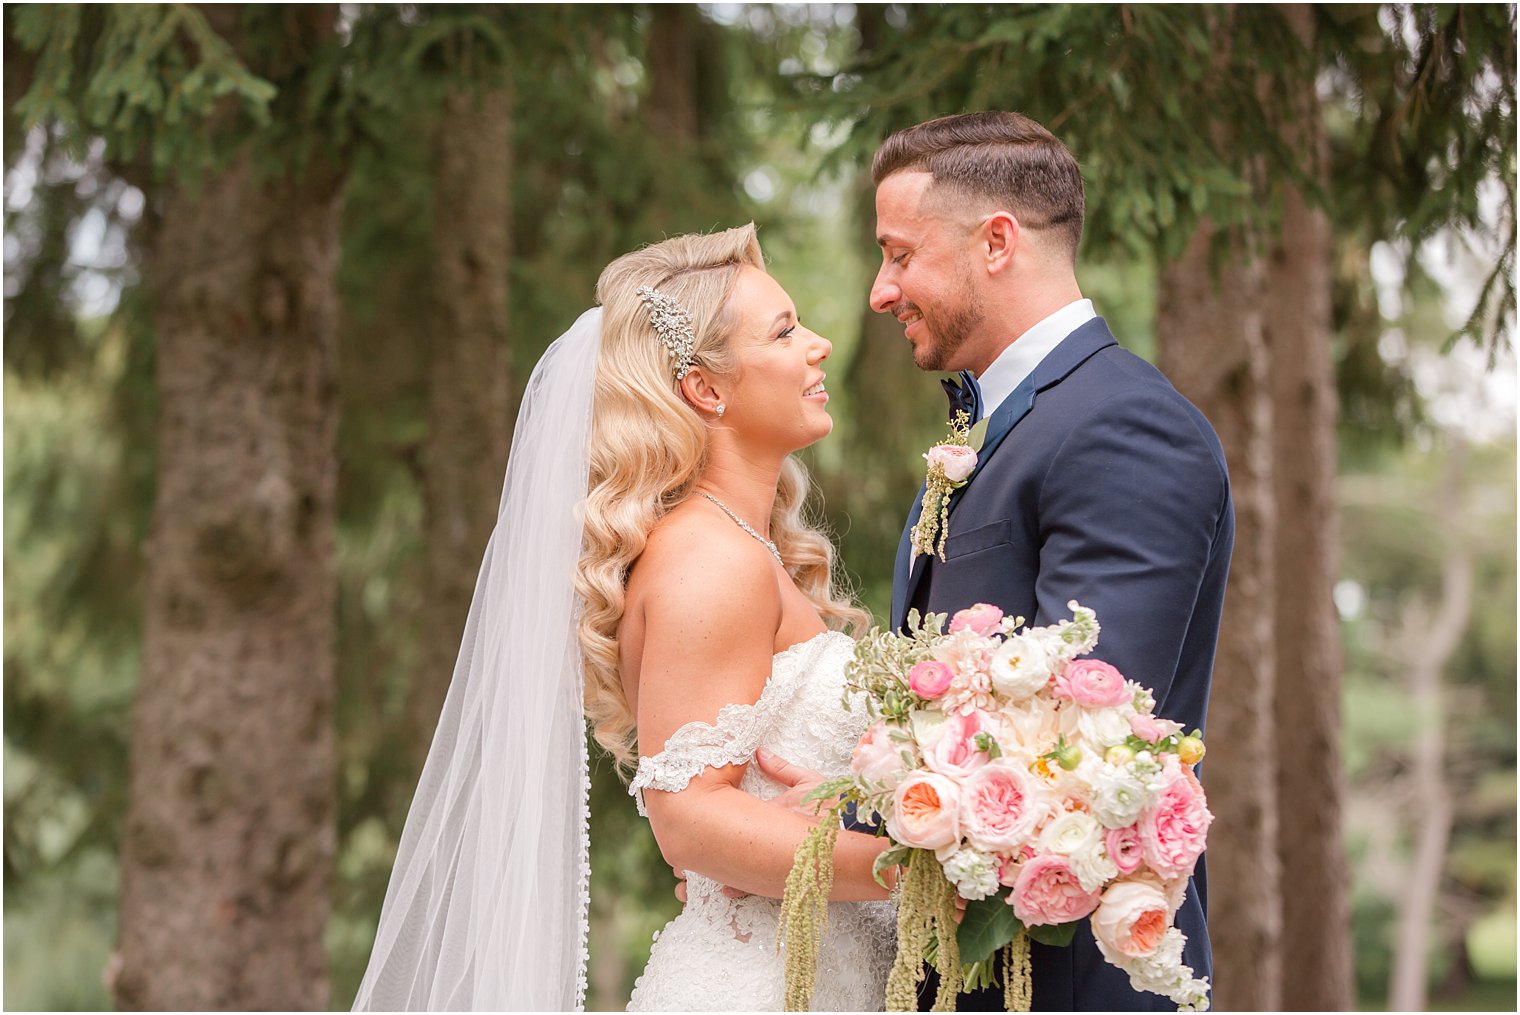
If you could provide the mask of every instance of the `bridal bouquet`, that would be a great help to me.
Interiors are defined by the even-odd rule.
[[[799,848],[783,899],[789,1011],[808,1009],[832,873],[833,846],[843,809],[878,815],[893,845],[878,860],[877,871],[900,864],[897,958],[887,983],[887,1010],[915,1011],[924,960],[935,966],[942,978],[933,1010],[951,1010],[959,990],[1002,983],[1008,1011],[1030,1008],[1029,941],[1065,946],[1085,918],[1105,959],[1126,972],[1135,989],[1163,994],[1185,1010],[1207,1010],[1209,985],[1181,961],[1185,936],[1172,924],[1213,819],[1192,768],[1204,755],[1201,735],[1155,715],[1152,694],[1102,661],[1078,658],[1093,651],[1100,631],[1095,613],[1072,602],[1073,620],[1034,629],[984,603],[947,616],[910,614],[907,635],[875,631],[859,642],[846,674],[850,693],[863,697],[872,723],[852,755],[852,774],[817,786],[811,798],[833,802],[833,811]],[[957,895],[964,904],[964,919],[956,925]]]

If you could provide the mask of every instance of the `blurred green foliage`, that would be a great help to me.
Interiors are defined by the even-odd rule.
[[[340,857],[329,944],[335,1007],[347,1007],[363,969],[416,772],[402,712],[421,642],[460,633],[420,629],[423,441],[435,104],[447,88],[504,80],[515,94],[511,307],[514,379],[520,387],[541,350],[591,302],[596,274],[616,254],[668,234],[757,220],[772,268],[812,327],[832,339],[838,435],[807,453],[865,604],[884,613],[898,528],[913,492],[873,459],[911,470],[934,418],[885,433],[863,411],[867,358],[902,355],[864,340],[864,294],[875,268],[861,160],[888,129],[968,107],[1013,106],[1045,120],[1079,153],[1088,182],[1090,215],[1081,275],[1086,291],[1135,352],[1153,354],[1156,266],[1204,212],[1220,220],[1272,214],[1239,179],[1247,155],[1302,175],[1247,83],[1264,73],[1320,75],[1333,144],[1330,206],[1337,227],[1336,330],[1347,483],[1376,484],[1373,498],[1348,501],[1344,572],[1365,603],[1347,614],[1346,757],[1354,794],[1395,772],[1411,726],[1388,647],[1401,603],[1431,593],[1437,534],[1449,531],[1433,505],[1444,426],[1417,380],[1451,331],[1418,245],[1445,226],[1486,230],[1477,181],[1499,180],[1501,250],[1481,265],[1490,285],[1476,312],[1494,349],[1513,323],[1513,17],[1500,8],[1325,8],[1319,48],[1303,52],[1270,10],[1242,9],[1225,73],[1212,73],[1211,9],[1018,5],[754,6],[342,6],[328,45],[304,64],[322,101],[292,109],[277,86],[292,70],[279,40],[294,6],[240,9],[231,22],[268,59],[242,67],[194,6],[7,6],[4,489],[6,1007],[100,1009],[115,930],[116,854],[124,803],[128,721],[140,650],[143,544],[153,493],[153,337],[141,251],[159,173],[216,164],[253,131],[275,132],[266,147],[299,162],[320,142],[350,170],[342,238],[338,568]],[[1475,447],[1468,472],[1482,521],[1459,529],[1481,556],[1479,608],[1450,675],[1463,809],[1446,872],[1453,915],[1433,976],[1461,953],[1513,1003],[1515,817],[1514,442]],[[604,758],[593,786],[592,1008],[621,1007],[656,930],[678,909],[657,846]],[[1357,880],[1356,934],[1363,996],[1375,1000],[1388,978],[1390,900],[1374,881]],[[653,79],[670,68],[651,49],[657,17],[680,38],[691,67],[692,129],[675,132],[654,116]],[[1401,265],[1404,309],[1388,306],[1371,269],[1377,243]],[[1352,824],[1353,869],[1383,853]],[[1229,120],[1232,144],[1220,147],[1199,124]],[[216,144],[196,123],[225,116]]]

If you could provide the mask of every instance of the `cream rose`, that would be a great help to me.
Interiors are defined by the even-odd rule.
[[[959,815],[960,793],[955,783],[947,777],[930,772],[919,771],[909,775],[899,784],[894,794],[892,810],[886,821],[888,831],[894,840],[911,847],[939,850],[956,845],[960,839]]]
[[[931,448],[924,456],[931,470],[937,465],[942,469],[947,480],[953,483],[966,481],[977,465],[977,454],[973,449],[966,445],[941,444]]]
[[[1170,926],[1171,912],[1165,892],[1148,879],[1117,882],[1102,893],[1101,900],[1091,919],[1093,933],[1106,952],[1113,952],[1132,959],[1154,954]]]

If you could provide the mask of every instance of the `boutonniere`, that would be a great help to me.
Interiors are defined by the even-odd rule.
[[[910,534],[913,548],[918,554],[936,554],[943,562],[945,541],[948,534],[948,510],[951,493],[967,483],[976,466],[987,427],[985,418],[972,427],[967,412],[957,411],[950,425],[950,435],[946,440],[934,445],[923,456],[927,462],[926,485],[920,518]]]

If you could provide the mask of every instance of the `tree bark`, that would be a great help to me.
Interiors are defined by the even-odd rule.
[[[647,64],[650,80],[645,119],[651,129],[660,134],[693,141],[701,135],[697,87],[697,52],[695,42],[696,21],[701,17],[694,7],[682,4],[658,4],[650,8],[650,20]]]
[[[425,589],[421,615],[422,661],[410,708],[417,765],[425,758],[451,678],[481,559],[495,522],[512,427],[507,308],[510,253],[511,99],[505,88],[474,93],[454,92],[446,97],[436,139],[433,245],[433,322],[428,339],[428,432],[423,453],[423,494],[426,520]]]
[[[1440,515],[1458,537],[1451,540],[1443,555],[1441,599],[1433,612],[1417,602],[1404,612],[1398,657],[1406,673],[1412,706],[1419,723],[1411,758],[1411,804],[1409,823],[1413,829],[1414,846],[1406,886],[1402,894],[1390,985],[1389,1010],[1416,1011],[1428,1008],[1428,972],[1432,930],[1453,820],[1453,796],[1443,777],[1446,768],[1445,707],[1441,679],[1446,664],[1459,647],[1472,615],[1476,569],[1471,550],[1462,539],[1464,507],[1462,490],[1465,448],[1458,437],[1447,468],[1444,509]]]
[[[133,713],[129,808],[123,844],[117,1004],[126,1009],[324,1009],[329,998],[324,944],[335,844],[334,645],[335,641],[333,532],[335,493],[337,270],[342,175],[319,164],[281,181],[262,179],[248,150],[225,170],[167,194],[153,252],[159,467],[150,539],[143,668]]]
[[[1343,771],[1340,757],[1341,631],[1332,593],[1338,576],[1339,534],[1337,498],[1336,393],[1332,350],[1330,232],[1325,212],[1309,206],[1299,188],[1288,186],[1282,219],[1268,256],[1262,311],[1271,382],[1273,498],[1278,523],[1273,541],[1276,575],[1275,644],[1287,647],[1276,659],[1273,718],[1280,737],[1292,739],[1295,755],[1313,762],[1277,765],[1277,799],[1292,802],[1292,820],[1281,822],[1277,847],[1281,869],[1290,873],[1293,889],[1282,894],[1283,924],[1293,930],[1283,938],[1283,1007],[1288,1010],[1350,1010],[1354,1005],[1347,861],[1342,832]],[[1293,93],[1281,96],[1285,110],[1284,142],[1301,152],[1323,183],[1328,147],[1312,78],[1286,82]],[[1313,13],[1305,5],[1287,5],[1282,12],[1306,44],[1313,40]]]
[[[1214,958],[1214,1007],[1221,1010],[1271,1010],[1280,1007],[1280,873],[1276,852],[1278,818],[1271,760],[1275,746],[1271,722],[1274,648],[1272,622],[1274,513],[1271,489],[1271,408],[1260,309],[1262,270],[1258,258],[1235,237],[1227,237],[1228,250],[1215,251],[1216,230],[1204,222],[1180,259],[1163,267],[1158,280],[1158,363],[1180,391],[1204,412],[1218,432],[1227,456],[1237,527],[1214,674],[1208,730],[1209,756],[1202,770],[1215,820],[1208,863],[1208,910]],[[1216,252],[1224,256],[1217,271],[1212,265]]]

